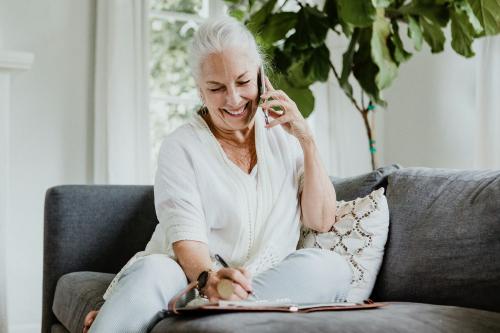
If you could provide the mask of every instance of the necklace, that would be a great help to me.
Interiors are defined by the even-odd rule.
[[[241,168],[248,174],[257,162],[257,156],[255,147],[255,143],[245,147],[237,146],[221,139],[217,139],[221,145],[224,151],[231,161]]]
[[[248,174],[252,170],[253,166],[257,163],[257,157],[255,141],[255,132],[251,132],[250,140],[241,144],[236,144],[232,141],[222,137],[218,135],[211,121],[210,116],[204,119],[206,119],[210,129],[212,133],[219,143],[229,159]]]

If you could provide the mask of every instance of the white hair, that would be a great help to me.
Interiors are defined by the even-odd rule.
[[[247,29],[245,25],[233,18],[228,16],[219,16],[219,17],[207,19],[198,29],[195,34],[189,52],[189,62],[192,74],[197,83],[201,75],[201,71],[203,62],[209,54],[220,53],[227,49],[236,48],[240,49],[245,48],[250,58],[259,66],[265,64],[265,59],[251,32]]]

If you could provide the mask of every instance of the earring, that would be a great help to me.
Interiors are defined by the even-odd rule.
[[[208,114],[208,109],[205,105],[204,103],[199,110],[198,112],[200,115],[204,115]]]

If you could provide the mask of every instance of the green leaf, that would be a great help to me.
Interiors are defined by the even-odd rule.
[[[402,41],[399,34],[399,27],[397,21],[392,21],[391,24],[393,32],[390,37],[390,41],[389,48],[394,59],[398,65],[403,62],[407,61],[411,57],[411,53],[407,52],[404,48]]]
[[[360,28],[355,28],[352,35],[350,40],[349,45],[346,51],[343,55],[343,59],[342,70],[340,78],[339,83],[341,87],[348,96],[352,96],[352,85],[347,81],[352,71],[353,63],[353,58],[356,46],[358,42],[360,35]]]
[[[335,30],[337,25],[340,24],[340,19],[337,6],[337,1],[335,0],[326,0],[324,5],[323,12],[326,13],[329,27],[333,30]]]
[[[296,60],[296,58],[294,55],[290,55],[287,53],[278,48],[274,48],[274,54],[272,57],[274,66],[275,66],[277,70],[281,72],[285,72],[291,65],[292,63],[292,59]]]
[[[451,15],[451,28],[452,40],[451,44],[453,49],[458,53],[466,57],[470,57],[474,56],[471,46],[475,36],[476,32],[472,24],[470,23],[468,15],[465,9],[461,5],[460,7],[460,2],[457,1],[452,8]]]
[[[296,24],[297,20],[297,14],[292,12],[279,12],[281,13],[274,14],[269,17],[266,24],[262,30],[261,37],[265,43],[271,44],[277,41],[282,39],[286,37],[287,32],[291,30]]]
[[[263,5],[260,9],[251,16],[247,25],[247,26],[252,33],[257,34],[261,32],[268,17],[272,12],[276,4],[277,0],[270,0]]]
[[[444,48],[445,37],[443,32],[439,26],[431,21],[430,21],[424,17],[420,17],[419,21],[423,29],[423,35],[424,39],[431,48],[431,53],[436,53],[441,52]]]
[[[243,21],[243,20],[245,16],[245,12],[241,11],[243,10],[236,9],[231,11],[230,11],[229,15],[235,18],[239,21]]]
[[[469,3],[465,0],[456,0],[454,3],[455,7],[464,12],[467,16],[469,21],[473,27],[475,33],[474,37],[479,37],[484,31],[484,30],[481,24],[478,19],[475,15]]]
[[[286,71],[288,80],[294,87],[299,88],[306,88],[315,82],[315,78],[311,75],[305,71],[306,62],[310,56],[311,52],[309,50],[301,54],[303,55],[299,58],[295,58],[294,61]]]
[[[359,46],[353,57],[353,73],[364,92],[376,103],[380,105],[385,106],[387,103],[380,98],[380,91],[375,82],[375,78],[379,70],[375,63],[372,61],[370,43],[372,36],[372,28],[362,28],[359,39]]]
[[[338,7],[340,15],[344,21],[355,26],[360,27],[366,27],[371,25],[375,18],[375,9],[373,6],[371,1],[363,0],[337,0]]]
[[[288,82],[286,77],[279,73],[275,73],[269,76],[271,80],[275,89],[280,89],[284,91],[296,104],[298,108],[302,115],[306,118],[311,114],[314,109],[315,100],[311,90],[308,88],[295,88]]]
[[[314,7],[305,4],[298,13],[297,23],[295,27],[295,33],[286,40],[285,47],[290,50],[295,49],[304,50],[313,47],[317,47],[323,44],[329,28],[327,18],[325,14]]]
[[[446,26],[449,20],[449,14],[448,5],[446,1],[427,0],[414,0],[401,8],[397,11],[405,15],[423,16],[442,27]]]
[[[423,37],[423,35],[421,27],[417,20],[414,17],[410,16],[408,18],[409,25],[408,23],[408,35],[411,39],[413,41],[414,47],[416,51],[420,51],[422,47]]]
[[[306,61],[304,67],[304,76],[309,77],[315,81],[325,82],[328,80],[330,69],[330,53],[328,48],[324,44],[317,48],[313,49],[310,56]]]
[[[370,44],[371,46],[371,53],[373,60],[378,67],[379,71],[374,79],[379,90],[382,90],[388,87],[397,76],[398,67],[393,61],[387,46],[387,40],[391,33],[390,26],[390,21],[384,17],[383,10],[377,9],[378,12],[377,17],[373,25],[373,30]]]
[[[300,55],[295,53],[295,61],[286,69],[288,82],[293,86],[297,88],[306,88],[315,82],[319,81],[324,82],[328,79],[330,69],[329,64],[329,60],[330,56],[328,48],[323,44],[322,46],[304,51]]]
[[[494,35],[500,32],[500,0],[468,0],[469,3],[475,15],[481,24],[484,30],[486,35]]]

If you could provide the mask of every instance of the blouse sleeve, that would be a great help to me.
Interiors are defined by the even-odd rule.
[[[197,186],[197,179],[192,162],[192,158],[179,142],[172,141],[167,138],[164,141],[160,150],[158,161],[158,167],[155,179],[154,191],[155,199],[155,206],[157,217],[165,232],[167,247],[171,250],[172,243],[182,240],[193,240],[202,242],[208,244],[207,228],[203,211],[199,190]]]
[[[298,196],[302,193],[304,182],[304,157],[302,148],[298,140],[294,137],[290,135],[291,144],[292,150],[292,156],[295,169],[296,181],[298,189]]]

